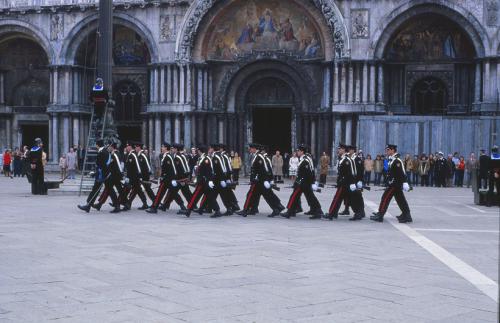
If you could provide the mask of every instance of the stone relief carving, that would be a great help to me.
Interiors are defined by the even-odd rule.
[[[179,21],[178,16],[174,15],[164,15],[160,16],[160,42],[170,42],[175,41],[177,32],[177,22]]]
[[[498,0],[486,0],[485,3],[485,21],[487,26],[498,26],[498,22],[499,4]]]
[[[351,9],[351,32],[352,38],[369,38],[369,11],[366,9]]]
[[[184,26],[184,32],[181,40],[180,49],[177,55],[180,60],[189,59],[190,51],[193,47],[199,25],[202,19],[218,0],[198,0],[198,4]],[[350,55],[345,50],[345,39],[348,37],[344,33],[342,24],[332,4],[332,0],[309,0],[320,10],[332,32],[336,55],[338,57],[344,57]]]
[[[63,22],[64,16],[59,14],[52,14],[50,18],[50,40],[58,40],[63,38],[64,36],[64,26]]]

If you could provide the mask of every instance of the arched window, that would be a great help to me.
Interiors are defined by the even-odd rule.
[[[421,115],[438,115],[446,113],[448,102],[448,96],[445,84],[439,79],[432,77],[427,77],[414,84],[412,91],[412,114]]]

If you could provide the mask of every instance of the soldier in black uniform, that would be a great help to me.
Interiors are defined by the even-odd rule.
[[[191,200],[192,194],[189,188],[190,176],[191,171],[188,160],[183,151],[184,149],[184,145],[177,143],[172,145],[172,151],[171,149],[172,156],[176,170],[176,180],[178,185],[170,188],[167,194],[161,207],[164,210],[169,209],[172,201],[176,201],[182,211],[186,209],[183,201],[179,194],[179,190],[184,196],[187,202]]]
[[[268,147],[264,145],[260,145],[260,154],[264,157],[266,164],[265,171],[266,169],[265,177],[264,186],[261,191],[262,196],[271,208],[274,211],[267,217],[273,217],[278,215],[286,208],[282,205],[280,200],[274,192],[272,188],[275,185],[274,180],[274,176],[272,168],[272,162],[268,154]],[[258,207],[260,200],[260,196],[256,196],[255,199],[254,209],[258,211]]]
[[[442,152],[438,152],[438,158],[435,163],[435,167],[436,185],[438,187],[446,187],[446,179],[448,172],[448,164]]]
[[[231,177],[233,171],[232,169],[230,156],[227,153],[227,149],[226,145],[221,143],[222,144],[219,144],[221,150],[221,154],[224,159],[227,172],[226,176],[227,190],[226,194],[228,195],[228,198],[231,205],[231,213],[240,210],[239,204],[233,189],[232,190],[231,186],[234,186]]]
[[[392,197],[394,196],[398,205],[402,212],[402,214],[397,217],[400,223],[407,223],[412,222],[412,219],[409,207],[405,197],[403,191],[409,191],[410,187],[407,181],[407,177],[404,166],[399,154],[397,152],[397,145],[388,144],[386,148],[386,153],[389,158],[389,165],[386,183],[387,188],[382,196],[378,212],[374,212],[370,219],[379,222],[383,222],[383,218],[387,210]]]
[[[96,140],[97,155],[96,159],[95,178],[94,184],[92,189],[87,199],[87,203],[84,205],[78,205],[78,208],[88,213],[90,210],[92,203],[93,205],[98,196],[101,188],[103,184],[107,179],[109,175],[109,169],[107,163],[110,157],[108,150],[104,147],[104,143],[102,139]]]
[[[347,152],[347,146],[343,144],[339,144],[337,151],[337,155],[339,159],[337,166],[337,189],[327,215],[324,217],[330,220],[334,218],[338,218],[338,212],[343,200],[348,196],[347,198],[350,199],[350,194],[357,189],[356,185],[355,174],[355,166],[353,162],[349,156]]]
[[[92,207],[98,210],[100,210],[102,206],[106,201],[108,197],[111,197],[113,209],[110,213],[116,213],[120,212],[120,205],[118,196],[121,196],[122,188],[121,181],[123,177],[123,172],[117,149],[117,143],[111,143],[108,147],[109,156],[106,164],[109,171],[109,176],[105,179],[104,184],[104,189],[99,198],[97,204],[92,204]]]
[[[245,202],[242,210],[236,213],[245,217],[249,214],[252,213],[252,209],[256,208],[256,204],[261,194],[264,187],[264,182],[267,182],[270,188],[270,183],[266,180],[268,175],[267,164],[265,158],[259,151],[260,145],[253,143],[249,143],[248,150],[251,157],[252,155],[250,178],[250,188],[247,194]]]
[[[120,198],[121,204],[125,205],[124,206],[123,211],[131,210],[130,209],[133,201],[138,194],[143,204],[139,209],[148,209],[147,199],[143,191],[141,186],[141,182],[142,176],[141,169],[137,155],[132,148],[132,144],[129,142],[126,147],[126,151],[125,166],[126,174],[125,181],[126,185],[124,189]],[[135,146],[140,148],[141,144],[139,143],[135,143]]]
[[[351,220],[359,220],[365,217],[364,204],[364,200],[362,194],[363,189],[364,185],[363,181],[364,179],[364,172],[365,172],[363,159],[357,154],[357,147],[352,145],[349,148],[349,155],[354,164],[356,173],[355,172],[356,190],[353,192],[351,192],[352,199],[351,200],[356,206],[352,207],[355,214]]]
[[[150,165],[149,156],[145,154],[144,149],[143,151],[142,145],[136,145],[135,149],[141,170],[142,185],[146,194],[153,202],[156,196],[151,187],[150,177],[152,173],[152,170]]]
[[[178,186],[177,177],[177,170],[172,156],[169,152],[171,147],[169,143],[163,143],[161,148],[160,161],[161,168],[160,183],[157,193],[150,208],[145,212],[152,213],[156,213],[162,199],[168,189],[174,188]]]
[[[293,186],[294,189],[292,193],[287,206],[287,211],[281,216],[288,218],[295,216],[302,193],[305,195],[311,210],[309,213],[311,214],[310,219],[320,219],[323,214],[320,204],[313,192],[319,188],[315,182],[315,175],[314,166],[310,157],[306,155],[308,149],[306,145],[300,144],[297,150],[297,155],[299,158],[299,163],[297,171],[297,176]]]
[[[498,146],[494,146],[491,150],[491,156],[489,160],[488,173],[488,179],[489,177],[488,186],[488,191],[486,205],[489,207],[493,205],[497,205],[500,206],[500,155]],[[496,187],[496,200],[494,193]]]
[[[220,217],[220,209],[215,197],[216,195],[215,191],[214,172],[212,158],[209,156],[213,154],[213,149],[211,146],[208,150],[205,146],[199,145],[198,150],[202,153],[198,161],[196,168],[196,187],[191,199],[188,204],[187,210],[182,212],[189,217],[191,212],[194,208],[202,196],[205,194],[207,206],[216,212],[211,217]]]
[[[41,138],[36,138],[34,146],[31,149],[29,153],[29,158],[31,170],[31,191],[33,195],[41,195],[45,194],[44,173],[44,167],[42,159],[43,149],[42,150],[43,144]]]

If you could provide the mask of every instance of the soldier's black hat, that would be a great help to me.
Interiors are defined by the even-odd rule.
[[[264,150],[262,151],[268,152],[268,146],[266,145],[259,145],[259,149],[258,147],[259,150]]]
[[[397,145],[391,144],[387,144],[386,147],[386,149],[397,150]]]
[[[203,144],[201,144],[197,146],[197,148],[200,152],[205,153],[207,150],[207,146]]]
[[[219,144],[215,143],[211,143],[213,144],[208,145],[215,150],[221,149],[220,148]]]
[[[303,151],[304,153],[308,152],[308,148],[306,144],[299,144],[297,148],[297,150]]]
[[[97,140],[96,141],[96,145],[100,146],[98,147],[103,147],[104,145],[104,140],[100,139],[99,139]]]
[[[35,138],[34,142],[37,144],[43,143],[42,142],[41,138]]]
[[[134,145],[133,144],[133,142],[129,141],[128,140],[125,144],[125,147],[130,146]]]
[[[227,145],[223,143],[219,143],[218,146],[219,144],[220,149],[225,150],[227,149]]]
[[[256,143],[249,143],[248,146],[249,148],[253,148],[260,149],[260,145]]]
[[[171,145],[168,143],[167,142],[163,142],[162,146],[168,149],[171,149]]]
[[[113,142],[109,144],[112,148],[117,149],[118,145],[116,142]]]
[[[141,147],[142,149],[143,144],[141,142],[137,141],[133,143],[133,146],[136,147]]]
[[[349,150],[355,150],[358,148],[354,145],[348,145],[347,148]]]
[[[171,146],[180,151],[184,149],[184,145],[180,143],[175,143]]]

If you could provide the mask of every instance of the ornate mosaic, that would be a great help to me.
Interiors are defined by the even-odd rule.
[[[303,58],[315,58],[323,56],[323,50],[319,32],[309,15],[300,7],[293,2],[281,0],[245,0],[236,2],[226,9],[214,22],[210,28],[206,50],[208,58],[222,60],[232,60],[253,51],[287,51]]]

